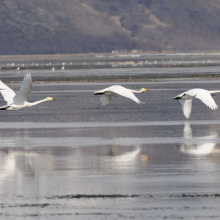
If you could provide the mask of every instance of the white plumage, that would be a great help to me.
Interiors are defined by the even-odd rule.
[[[8,104],[13,103],[13,99],[15,95],[16,95],[14,91],[7,86],[0,80],[0,92],[1,92],[4,99],[7,103]]]
[[[217,109],[218,106],[216,104],[214,100],[211,95],[212,93],[216,93],[220,92],[220,90],[218,91],[210,91],[202,89],[191,89],[173,98],[179,100],[182,105],[182,109],[185,117],[188,118],[189,118],[191,113],[192,107],[192,100],[193,98],[197,98],[199,99],[206,105],[213,110]]]
[[[128,89],[119,85],[116,85],[109,87],[102,90],[97,91],[93,94],[96,95],[100,95],[100,100],[102,104],[102,106],[104,106],[111,103],[112,97],[116,94],[118,94],[127,98],[129,98],[133,100],[134,101],[139,104],[141,103],[144,104],[132,93],[140,93],[145,91],[149,91],[147,89],[143,88],[139,91],[133,90]]]
[[[33,84],[32,80],[31,75],[30,73],[27,73],[24,78],[20,86],[21,88],[17,94],[0,80],[0,91],[4,99],[7,103],[7,105],[0,107],[0,110],[17,110],[22,109],[26,107],[30,107],[38,104],[45,101],[55,100],[51,97],[48,97],[45,99],[31,103],[27,102],[27,98],[33,88]]]

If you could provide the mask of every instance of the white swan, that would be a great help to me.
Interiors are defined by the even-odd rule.
[[[119,85],[115,85],[110,87],[109,87],[102,90],[97,91],[93,94],[96,95],[100,95],[100,100],[102,104],[102,106],[104,106],[111,103],[111,101],[112,97],[116,94],[118,94],[127,98],[129,98],[133,100],[134,101],[139,104],[142,103],[142,104],[145,102],[141,102],[133,93],[140,93],[145,91],[149,91],[147,89],[143,88],[139,91],[133,90],[128,89]]]
[[[189,118],[191,113],[192,107],[192,100],[193,98],[197,98],[199,99],[206,105],[213,110],[217,109],[218,106],[216,104],[214,100],[211,95],[212,93],[216,93],[220,92],[220,90],[216,91],[210,91],[202,89],[191,89],[175,97],[172,98],[178,100],[179,100],[182,105],[182,107],[183,113],[186,118]]]
[[[24,78],[23,81],[20,86],[21,86],[21,88],[19,92],[17,94],[0,80],[0,91],[4,99],[7,103],[7,105],[0,107],[0,110],[18,110],[22,109],[26,107],[30,107],[46,101],[54,100],[54,98],[50,97],[44,98],[46,99],[41,100],[31,103],[27,102],[27,98],[33,88],[33,84],[32,80],[31,75],[30,73],[27,73]]]

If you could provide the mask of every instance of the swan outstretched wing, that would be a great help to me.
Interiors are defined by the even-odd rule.
[[[14,96],[13,101],[14,103],[18,105],[22,105],[27,99],[28,95],[29,95],[33,88],[31,74],[29,73],[27,73],[24,78],[21,84],[21,88],[18,93]]]
[[[182,106],[182,110],[185,117],[188,119],[190,116],[192,108],[192,99],[185,100],[183,99],[179,99],[180,102]]]
[[[136,103],[140,104],[141,102],[130,90],[118,85],[114,86],[110,87],[109,86],[108,91],[110,91],[114,93],[118,94],[127,98],[129,98],[136,102]]]
[[[217,109],[218,106],[217,105],[211,95],[208,91],[204,91],[204,92],[197,94],[199,95],[194,96],[199,99],[210,108],[213,110]]]
[[[13,101],[14,95],[15,97],[15,92],[6,85],[0,80],[0,91],[5,101],[6,101],[8,105],[12,103]]]
[[[112,96],[110,95],[106,95],[104,94],[100,96],[100,100],[103,107],[104,106],[111,103]]]
[[[213,110],[217,109],[218,106],[216,104],[209,91],[201,89],[193,89],[188,91],[187,90],[186,94],[199,99],[206,105]]]

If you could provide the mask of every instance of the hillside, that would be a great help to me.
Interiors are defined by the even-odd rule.
[[[78,0],[40,0],[36,1],[22,0],[2,0],[0,3],[0,55],[19,54],[40,54],[106,52],[111,52],[112,50],[133,49],[141,49],[145,51],[159,51],[166,50],[175,51],[210,50],[220,50],[220,0],[186,0],[182,1],[170,0]]]

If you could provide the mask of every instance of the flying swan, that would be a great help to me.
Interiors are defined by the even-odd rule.
[[[218,91],[210,91],[202,89],[191,89],[175,97],[172,98],[178,100],[179,100],[182,105],[182,108],[184,116],[188,119],[190,116],[192,108],[192,100],[193,98],[197,98],[199,99],[206,105],[213,110],[217,109],[218,106],[216,104],[214,100],[211,95],[212,93],[216,93],[220,92],[220,90]]]
[[[0,107],[0,110],[18,110],[22,109],[26,107],[30,107],[46,101],[54,100],[54,98],[50,97],[45,98],[45,99],[34,102],[33,103],[27,102],[27,98],[33,88],[33,84],[32,80],[31,75],[30,73],[27,73],[24,77],[23,81],[20,86],[21,88],[19,92],[17,94],[0,80],[0,91],[4,99],[7,103],[7,105]]]
[[[104,106],[111,103],[111,101],[112,97],[116,94],[118,94],[127,98],[129,98],[136,102],[136,103],[140,104],[140,103],[144,104],[144,102],[142,102],[132,93],[140,93],[145,91],[149,91],[147,89],[143,88],[139,91],[131,90],[126,88],[119,85],[115,85],[110,87],[109,87],[102,90],[97,91],[93,94],[96,95],[100,95],[100,100],[102,104],[102,106]]]

